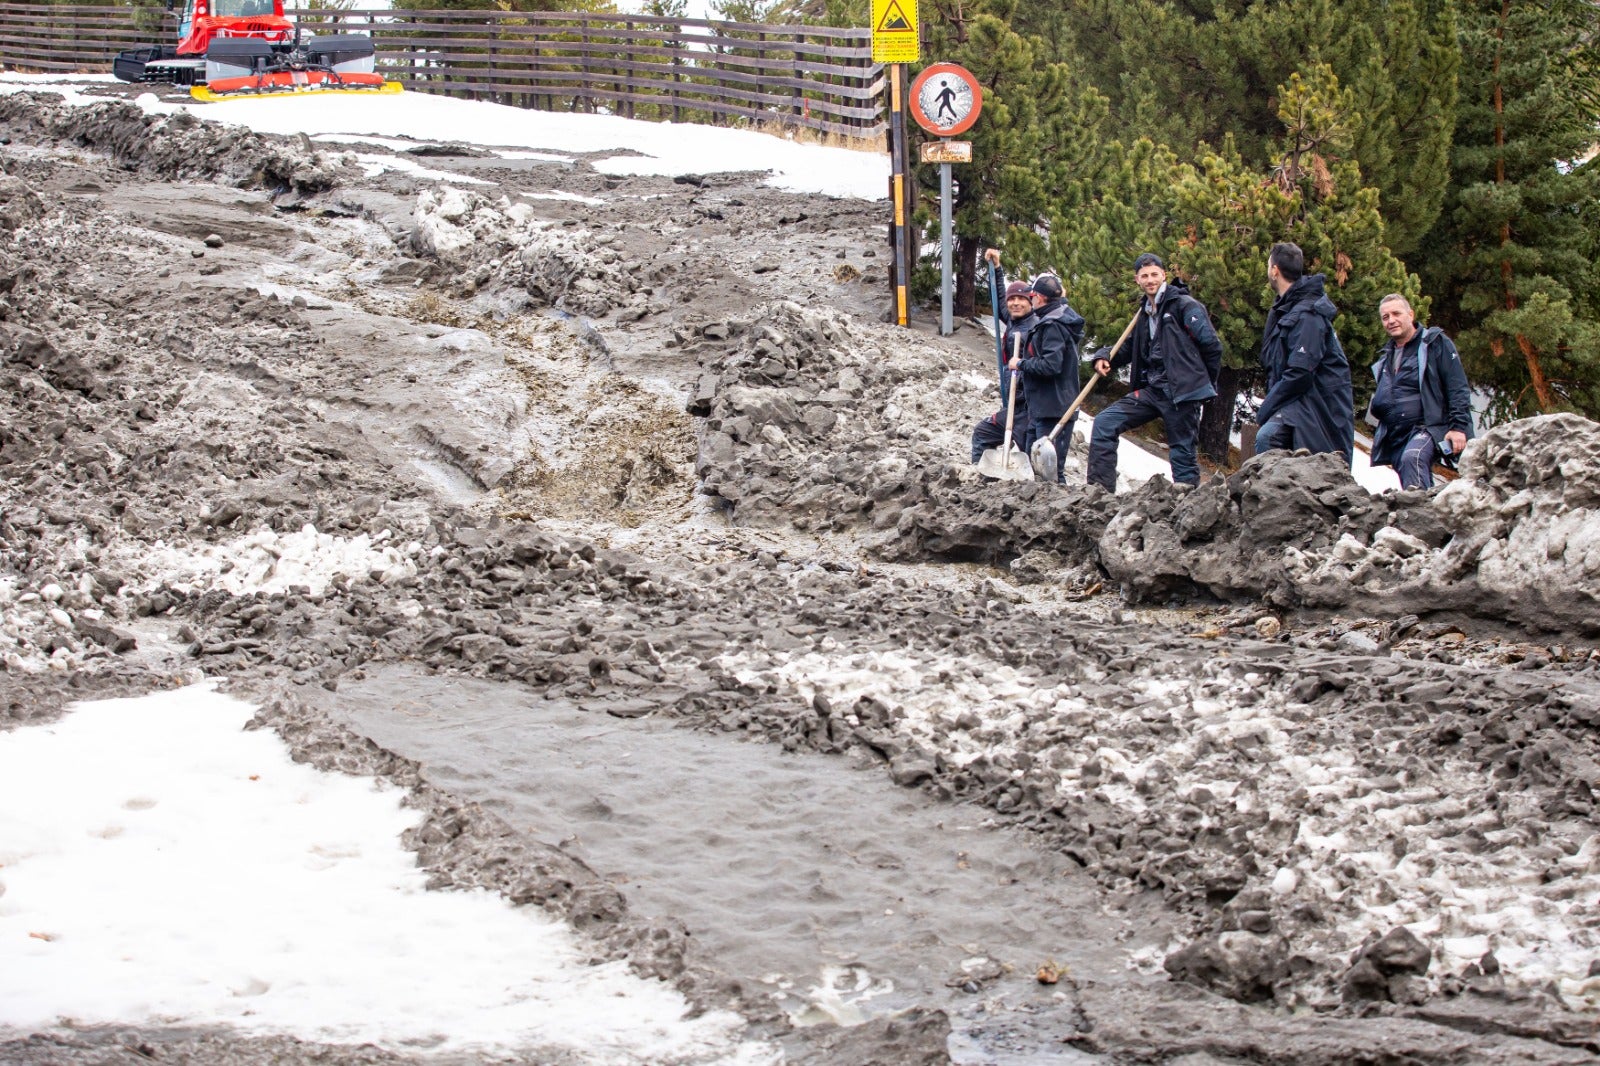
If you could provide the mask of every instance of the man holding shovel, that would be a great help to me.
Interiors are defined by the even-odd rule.
[[[996,305],[999,350],[1005,353],[1020,350],[1020,338],[1025,336],[1035,323],[1029,283],[1017,281],[1006,286],[1003,308]],[[1002,354],[1000,372],[1001,407],[996,413],[980,421],[973,430],[971,444],[971,461],[977,465],[987,449],[1006,447],[1007,404],[1012,376],[1005,368]],[[998,272],[999,254],[998,249],[988,249],[984,255],[995,270],[995,284],[1004,278],[1003,272]],[[1014,417],[1015,424],[1024,427],[1030,425],[1026,409],[1019,395]],[[1019,447],[1024,445],[1025,429],[1017,433]]]
[[[1216,382],[1221,369],[1222,345],[1203,304],[1190,295],[1182,280],[1168,280],[1162,259],[1147,252],[1135,259],[1135,282],[1143,294],[1125,350],[1112,361],[1096,359],[1095,371],[1104,376],[1130,362],[1132,391],[1100,413],[1094,420],[1088,459],[1088,482],[1114,493],[1120,434],[1160,418],[1166,429],[1173,482],[1197,486],[1200,474],[1195,452],[1203,403],[1217,395]]]
[[[1061,281],[1051,274],[1041,274],[1032,284],[1031,293],[1035,322],[1024,339],[1020,351],[1009,359],[1008,368],[1021,373],[1022,399],[1026,400],[1028,419],[1023,448],[1029,450],[1035,441],[1048,436],[1068,409],[1079,387],[1079,347],[1085,331],[1085,320],[1067,303]],[[1066,450],[1062,448],[1057,455],[1054,481],[1061,483]],[[1076,414],[1063,430],[1069,441]]]

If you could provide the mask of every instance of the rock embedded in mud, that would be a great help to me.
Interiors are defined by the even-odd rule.
[[[1283,937],[1262,935],[1241,930],[1219,933],[1196,941],[1167,957],[1163,966],[1174,979],[1203,987],[1242,1003],[1270,1002],[1275,998],[1277,986],[1290,976],[1288,942]]]
[[[1406,927],[1399,926],[1361,948],[1341,983],[1346,1002],[1381,1001],[1417,1005],[1427,1001],[1432,991],[1422,977],[1430,968],[1432,957],[1430,948]]]
[[[1426,973],[1431,963],[1431,949],[1406,927],[1399,925],[1363,951],[1363,957],[1370,959],[1385,976]]]
[[[951,1032],[949,1018],[943,1011],[914,1008],[899,1014],[872,1019],[854,1026],[815,1026],[802,1029],[784,1041],[789,1060],[800,1063],[847,1063],[851,1066],[945,1066],[951,1061],[947,1047]]]
[[[0,173],[0,230],[12,231],[40,217],[44,210],[42,201],[22,179]]]

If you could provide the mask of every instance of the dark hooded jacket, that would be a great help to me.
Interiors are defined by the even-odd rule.
[[[1295,429],[1295,443],[1316,452],[1336,452],[1352,458],[1354,434],[1353,393],[1350,367],[1331,323],[1338,310],[1325,294],[1323,274],[1302,276],[1277,298],[1268,315],[1259,359],[1267,375],[1268,392],[1256,419],[1262,426],[1276,416]]]
[[[1220,371],[1223,347],[1203,304],[1191,296],[1185,283],[1170,279],[1160,293],[1156,308],[1157,332],[1166,378],[1165,390],[1174,403],[1209,400],[1217,395],[1215,385]],[[1113,371],[1131,362],[1130,384],[1135,391],[1149,386],[1149,362],[1152,340],[1144,309],[1146,301],[1141,297],[1137,313],[1139,317],[1125,349],[1112,363]]]
[[[1417,382],[1422,408],[1421,426],[1426,429],[1437,445],[1451,429],[1461,431],[1470,440],[1473,436],[1470,387],[1454,343],[1437,327],[1420,330],[1421,340],[1418,355]],[[1377,388],[1367,416],[1378,421],[1372,444],[1371,462],[1376,465],[1395,465],[1399,461],[1412,427],[1385,421],[1387,412],[1380,409],[1396,346],[1392,337],[1381,351],[1372,369]]]
[[[1062,297],[1049,301],[1035,311],[1033,325],[1022,342],[1022,394],[1018,401],[1025,400],[1030,419],[1039,420],[1061,417],[1075,398],[1079,387],[1079,365],[1078,348],[1085,331],[1085,321]]]
[[[1010,360],[1013,352],[1023,352],[1026,348],[1026,339],[1037,321],[1037,317],[1031,313],[1025,316],[1009,318],[1002,335],[1002,345],[1006,360]],[[1009,370],[1004,370],[1001,375],[1001,411],[1007,406],[1013,373]],[[1027,420],[1027,391],[1025,386],[1018,395],[1015,417],[1020,422]]]

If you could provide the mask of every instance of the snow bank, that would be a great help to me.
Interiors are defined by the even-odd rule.
[[[685,999],[663,983],[634,978],[621,963],[589,965],[583,945],[563,922],[483,892],[433,892],[398,836],[421,817],[402,805],[400,789],[295,764],[272,732],[243,730],[253,707],[197,686],[140,698],[81,705],[57,723],[0,734],[0,1024],[32,1032],[58,1024],[230,1025],[253,1034],[284,1033],[331,1043],[373,1042],[397,1050],[520,1049],[587,1062],[641,1064],[772,1061],[770,1049],[739,1042],[740,1018],[721,1012],[690,1019]]]

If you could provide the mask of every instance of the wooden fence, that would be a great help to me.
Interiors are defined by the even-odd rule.
[[[0,2],[0,62],[7,70],[50,73],[83,71],[110,72],[112,59],[123,49],[162,43],[175,43],[176,19],[158,8],[136,9],[130,6],[98,4],[64,5]]]
[[[539,109],[606,110],[627,117],[714,123],[763,123],[806,127],[850,137],[878,140],[885,134],[883,69],[871,60],[869,31],[815,26],[775,26],[633,15],[465,10],[342,10],[322,8],[287,10],[308,33],[357,32],[372,35],[381,72],[409,88]],[[117,5],[54,5],[0,0],[0,62],[6,69],[48,72],[107,70],[121,49],[175,41],[175,16],[158,8]]]

